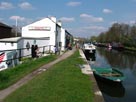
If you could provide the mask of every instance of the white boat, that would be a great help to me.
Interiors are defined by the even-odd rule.
[[[94,44],[90,43],[85,43],[83,46],[83,50],[86,54],[89,53],[87,54],[91,53],[95,53],[96,50],[96,46]]]

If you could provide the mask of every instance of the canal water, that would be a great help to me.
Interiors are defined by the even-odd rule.
[[[116,68],[123,72],[126,78],[125,79],[121,84],[115,85],[113,84],[112,86],[110,83],[110,85],[99,80],[97,80],[98,85],[100,89],[102,92],[103,96],[105,100],[105,102],[136,102],[136,54],[134,53],[133,53],[122,51],[113,50],[104,48],[97,48],[96,53],[94,54],[86,55],[88,56],[87,58],[90,64],[90,66],[95,67],[93,66],[106,67],[111,67]]]

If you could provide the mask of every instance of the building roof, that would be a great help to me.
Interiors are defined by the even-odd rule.
[[[13,28],[1,22],[0,23],[0,27],[2,27]]]
[[[0,39],[0,42],[16,42],[22,37],[14,37],[10,38],[6,38]]]
[[[23,27],[30,26],[32,24],[34,24],[38,22],[44,21],[45,19],[49,19],[52,23],[56,24],[58,27],[62,28],[61,25],[61,21],[60,20],[58,21],[57,22],[56,17],[52,17],[54,16],[50,17],[43,18],[39,20],[25,26]]]
[[[10,38],[6,38],[0,39],[0,42],[8,42],[12,43],[10,42],[15,43],[22,39],[42,39],[40,40],[44,39],[42,40],[48,40],[50,38],[48,37],[37,38],[29,37],[14,37]]]

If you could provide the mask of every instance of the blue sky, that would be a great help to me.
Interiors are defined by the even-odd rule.
[[[51,16],[55,16],[57,19],[62,21],[63,28],[67,29],[71,34],[77,37],[90,37],[94,35],[98,36],[100,32],[108,31],[109,26],[110,28],[113,23],[117,22],[119,23],[134,24],[136,20],[136,0],[0,0],[0,21],[11,26],[11,25],[15,25],[15,19],[18,18],[18,26],[24,26],[45,17]]]

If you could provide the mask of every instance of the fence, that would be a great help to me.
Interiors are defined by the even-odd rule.
[[[33,51],[34,49],[32,47],[30,48],[26,48],[16,49],[4,50],[0,51],[0,70],[7,69],[5,68],[13,67],[19,64],[22,59],[22,58],[31,57],[32,57],[33,53],[32,49]],[[48,45],[50,46],[42,46],[38,47],[39,52],[38,52],[41,56],[46,54],[49,53],[53,53],[53,47],[55,46],[52,45]]]

